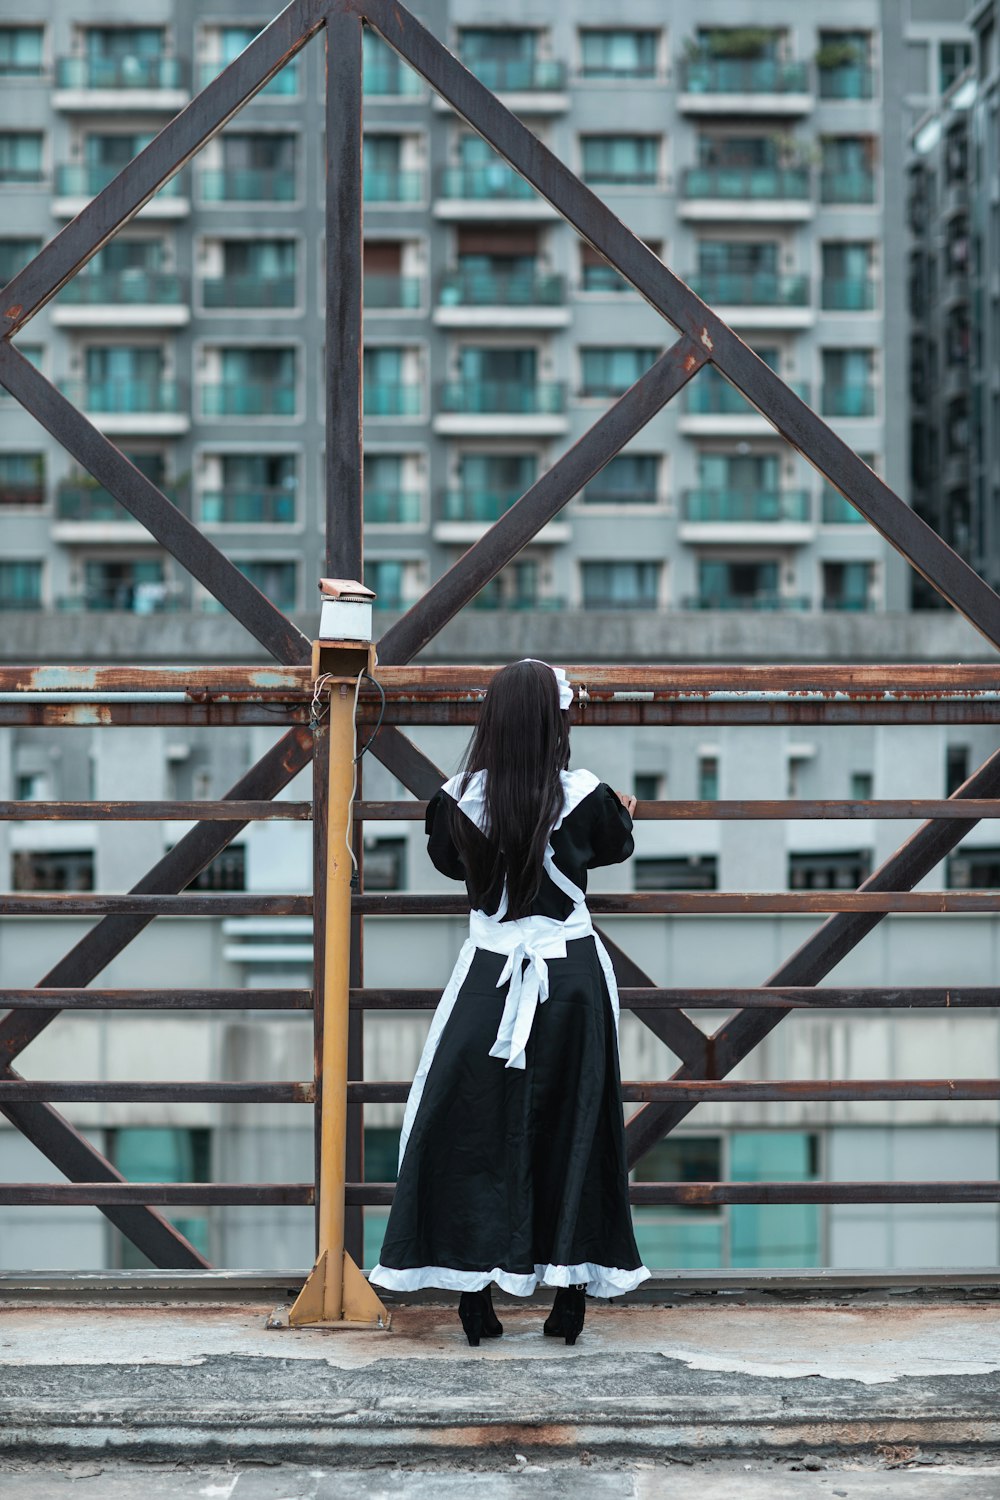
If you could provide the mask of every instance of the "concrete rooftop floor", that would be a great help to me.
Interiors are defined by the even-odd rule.
[[[711,1494],[796,1500],[803,1494],[839,1494],[808,1465],[851,1467],[850,1496],[1000,1495],[1000,1304],[994,1286],[926,1296],[882,1290],[802,1296],[721,1289],[632,1304],[589,1304],[585,1330],[574,1349],[541,1337],[546,1302],[497,1304],[506,1329],[502,1340],[469,1349],[451,1305],[394,1304],[389,1331],[267,1328],[276,1301],[252,1286],[192,1301],[181,1292],[138,1300],[112,1288],[74,1300],[71,1283],[58,1297],[0,1286],[0,1493],[49,1500],[65,1477],[77,1500],[117,1494],[115,1474],[136,1493],[136,1464],[181,1465],[189,1487],[170,1490],[142,1481],[148,1500],[170,1492],[246,1500],[333,1495],[429,1494],[420,1477],[462,1472],[466,1488],[434,1484],[435,1500],[459,1500],[485,1493],[474,1475],[491,1475],[490,1496],[560,1494],[574,1471],[573,1500],[661,1493],[649,1486],[669,1469],[675,1500],[695,1500],[694,1466],[714,1465]],[[906,1468],[916,1484],[935,1473],[939,1487],[903,1490],[894,1476]],[[195,1467],[221,1463],[226,1473],[194,1484]],[[971,1464],[976,1469],[974,1490],[955,1488]],[[751,1474],[769,1475],[770,1489],[749,1488]],[[350,1472],[367,1476],[345,1489]]]

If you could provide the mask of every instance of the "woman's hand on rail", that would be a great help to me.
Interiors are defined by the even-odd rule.
[[[616,795],[631,816],[634,816],[637,800],[635,796],[620,791],[616,791]]]

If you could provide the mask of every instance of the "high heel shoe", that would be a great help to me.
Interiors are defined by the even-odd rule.
[[[478,1347],[481,1337],[498,1338],[503,1334],[503,1327],[492,1306],[491,1287],[475,1292],[465,1292],[461,1294],[458,1312],[470,1346]]]
[[[543,1331],[546,1336],[563,1337],[567,1345],[574,1345],[579,1334],[583,1328],[585,1316],[585,1284],[581,1284],[557,1289],[552,1309],[543,1326]]]

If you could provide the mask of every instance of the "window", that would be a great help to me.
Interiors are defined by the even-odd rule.
[[[406,838],[395,838],[365,837],[364,842],[364,884],[367,891],[383,891],[404,889],[406,884]]]
[[[494,521],[530,488],[537,476],[537,456],[532,453],[514,453],[462,452],[458,458],[457,487],[447,493],[445,504],[445,515],[447,520]]]
[[[22,132],[2,131],[0,135],[0,184],[38,183],[42,181],[42,162],[43,136],[41,132]]]
[[[363,90],[366,95],[404,96],[418,94],[422,87],[422,81],[377,34],[366,27],[363,32]]]
[[[203,200],[207,202],[228,201],[290,202],[296,197],[297,142],[295,135],[279,133],[226,133],[218,139],[221,150],[221,166],[203,169],[200,179]]]
[[[618,80],[652,78],[656,75],[659,32],[652,30],[621,29],[582,29],[580,33],[581,55],[581,74],[584,78]]]
[[[876,143],[872,136],[821,137],[820,198],[822,203],[873,204],[876,197]]]
[[[82,597],[72,600],[75,605],[89,611],[122,611],[144,614],[157,612],[168,607],[169,597],[163,560],[158,558],[145,560],[109,558],[87,558],[84,564],[84,589]]]
[[[365,133],[363,141],[363,189],[365,202],[418,202],[423,191],[423,174],[414,164],[411,137],[385,133],[375,134]]]
[[[970,748],[966,745],[948,745],[946,752],[945,783],[946,781],[945,795],[951,797],[964,783],[969,777],[970,771]]]
[[[366,524],[385,524],[408,525],[419,524],[423,514],[424,471],[420,454],[380,453],[367,453],[364,457],[364,516]]]
[[[6,285],[40,250],[42,242],[37,238],[0,238],[0,286]]]
[[[820,1263],[820,1208],[814,1204],[762,1205],[732,1205],[729,1215],[731,1265],[745,1267],[814,1266]],[[818,1135],[776,1130],[764,1132],[734,1132],[730,1139],[730,1178],[734,1181],[813,1181],[819,1176],[819,1140]]]
[[[823,564],[823,589],[822,606],[824,610],[861,611],[871,609],[873,604],[874,564],[869,562],[853,561],[849,562],[827,562]]]
[[[208,65],[203,83],[207,81],[241,54],[262,28],[252,25],[227,25],[218,28],[210,39],[216,54],[215,61]],[[284,67],[256,97],[260,98],[293,96],[299,92],[299,61],[295,57]]]
[[[299,600],[297,583],[298,565],[295,561],[266,559],[240,560],[234,559],[238,568],[270,601],[282,609],[293,609]]]
[[[655,361],[659,352],[656,348],[613,347],[609,348],[581,348],[581,397],[617,397],[624,393]]]
[[[22,801],[48,800],[51,795],[51,783],[49,775],[44,772],[34,772],[18,773],[15,784],[15,796],[17,800]]]
[[[421,559],[408,559],[383,558],[372,560],[366,560],[364,566],[364,583],[378,595],[373,605],[378,609],[400,610],[406,608],[417,596],[422,585],[424,565]]]
[[[697,769],[697,779],[698,799],[704,801],[718,800],[719,794],[719,761],[717,755],[703,755],[698,758]]]
[[[364,347],[363,360],[364,412],[369,417],[418,416],[421,410],[422,392],[420,353],[419,349],[385,345]]]
[[[0,560],[0,610],[39,609],[41,604],[42,561],[38,560],[12,560],[8,558]]]
[[[938,91],[943,94],[947,91],[961,74],[970,66],[972,59],[972,44],[964,41],[942,41],[939,48],[939,62]]]
[[[14,853],[12,860],[12,883],[14,891],[90,891],[94,889],[94,852],[89,850],[56,851],[58,850],[21,850]]]
[[[875,305],[875,292],[873,276],[874,246],[869,242],[834,241],[822,244],[821,306],[827,311],[871,311]]]
[[[204,891],[244,891],[246,887],[245,849],[242,844],[230,844],[216,856],[204,870],[188,885],[186,889]]]
[[[842,417],[869,417],[875,415],[875,355],[872,349],[822,349],[822,384],[821,411],[823,415]]]
[[[632,862],[635,891],[678,890],[717,890],[717,858],[713,855],[700,856],[678,857],[635,858]]]
[[[290,524],[296,520],[297,486],[297,460],[294,454],[240,453],[205,456],[206,483],[201,495],[201,519],[205,523],[239,525]]]
[[[37,76],[41,74],[42,64],[43,28],[39,26],[5,26],[0,29],[0,77]]]
[[[658,602],[662,564],[643,560],[622,562],[585,562],[581,565],[583,602],[584,608],[617,610],[622,609],[656,609]]]
[[[851,772],[850,777],[850,788],[849,795],[851,800],[858,801],[870,801],[873,796],[873,776],[871,772]]]
[[[863,31],[831,31],[821,30],[819,34],[819,46],[816,56],[819,78],[819,95],[825,99],[852,100],[871,98],[873,91],[873,79],[871,65],[871,33]]]
[[[465,27],[459,31],[459,53],[463,62],[491,90],[529,90],[541,87],[560,87],[563,71],[553,63],[541,63],[538,59],[540,33],[531,29]]]
[[[0,508],[42,505],[45,499],[45,453],[16,452],[0,453]]]
[[[582,174],[584,182],[596,186],[657,186],[659,178],[660,137],[653,135],[589,135],[581,137]]]
[[[663,775],[655,773],[635,773],[633,780],[633,792],[638,801],[651,801],[662,800],[665,779]]]
[[[953,889],[994,889],[1000,886],[1000,848],[969,848],[961,846],[947,860],[947,887]]]
[[[206,273],[201,285],[205,308],[282,308],[294,306],[296,297],[297,245],[293,240],[256,238],[207,242],[203,251]]]
[[[633,1210],[634,1227],[641,1256],[652,1264],[686,1267],[722,1265],[724,1257],[724,1229],[726,1210],[713,1205],[673,1204],[660,1207],[640,1207]],[[644,1155],[634,1170],[634,1179],[639,1182],[680,1182],[719,1181],[724,1178],[722,1137],[673,1134]]]
[[[202,388],[202,414],[209,418],[233,416],[246,417],[293,417],[296,413],[297,350],[293,347],[254,347],[232,346],[206,350],[206,362],[211,373]]]
[[[109,1159],[126,1180],[137,1182],[210,1182],[211,1136],[207,1129],[130,1127],[111,1130],[108,1147]],[[182,1216],[170,1214],[171,1223],[206,1257],[209,1252],[208,1220],[205,1212],[190,1211]],[[115,1231],[113,1235],[112,1259],[123,1269],[149,1269],[147,1258],[123,1235]]]
[[[582,499],[584,503],[596,505],[655,505],[659,499],[659,457],[651,454],[634,454],[624,453],[610,460],[595,478],[584,489]]]
[[[856,890],[871,874],[871,854],[869,850],[789,853],[788,884],[790,890],[826,889],[845,890]]]
[[[735,561],[701,558],[698,563],[699,592],[694,607],[705,609],[777,609],[785,605],[792,607],[796,601],[791,599],[785,600],[779,592],[779,564],[777,560]]]

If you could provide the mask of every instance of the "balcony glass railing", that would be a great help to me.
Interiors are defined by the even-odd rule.
[[[825,488],[822,494],[821,516],[823,524],[867,524],[866,518],[848,501],[840,493]]]
[[[786,275],[763,271],[745,273],[718,271],[702,272],[698,271],[686,278],[691,289],[704,301],[755,306],[806,306],[809,300],[809,281],[805,275]]]
[[[874,387],[859,382],[847,384],[834,384],[827,382],[822,385],[820,410],[822,415],[845,417],[868,417],[875,415],[876,395]]]
[[[181,599],[175,594],[169,594],[164,584],[140,583],[133,585],[112,585],[78,594],[60,596],[56,601],[57,610],[68,612],[115,612],[147,614],[177,611],[183,607]]]
[[[27,480],[21,481],[0,479],[0,508],[38,507],[45,503],[45,486],[40,480]]]
[[[181,386],[176,380],[160,379],[121,379],[97,381],[75,380],[60,383],[60,389],[74,404],[91,413],[138,414],[175,414],[183,411]]]
[[[278,97],[295,97],[299,91],[299,77],[297,61],[293,61],[289,63],[262,89],[257,97],[271,98]],[[221,61],[202,63],[198,71],[199,87],[204,88],[223,71],[227,64]]]
[[[70,480],[58,486],[56,514],[59,520],[78,522],[129,522],[134,520],[130,512],[100,485]],[[177,493],[164,487],[162,491],[172,502],[177,503]]]
[[[200,193],[202,202],[292,202],[296,195],[295,171],[287,168],[204,168],[200,175]]]
[[[848,595],[824,595],[821,608],[825,611],[854,612],[863,612],[871,610],[873,606],[872,602],[867,596],[863,597]]]
[[[521,612],[528,611],[541,611],[545,612],[560,611],[566,608],[566,599],[557,596],[537,595],[502,597],[488,587],[471,600],[471,608],[477,610]]]
[[[698,489],[685,492],[683,499],[683,517],[689,522],[748,523],[795,522],[806,523],[811,519],[811,496],[806,490],[763,490],[759,491],[732,489],[719,490]]]
[[[113,271],[96,271],[85,269],[66,283],[59,292],[59,300],[67,304],[88,306],[105,305],[178,305],[184,300],[181,278],[175,273],[148,270],[139,267]]]
[[[520,492],[515,490],[496,491],[467,489],[448,492],[444,498],[444,519],[452,521],[464,521],[492,523],[508,510],[520,497]]]
[[[200,500],[200,513],[202,522],[212,524],[251,525],[274,524],[292,524],[296,518],[296,495],[294,490],[282,488],[267,488],[249,489],[225,487],[221,489],[202,492]]]
[[[557,91],[565,88],[566,74],[565,64],[557,60],[526,60],[510,58],[492,58],[482,57],[474,61],[464,61],[466,65],[487,88],[496,91]]]
[[[824,203],[871,204],[875,202],[876,194],[876,180],[874,174],[866,171],[822,171],[819,179],[820,201]]]
[[[682,607],[687,610],[716,610],[783,611],[804,612],[813,608],[812,601],[806,596],[784,596],[773,593],[745,594],[723,593],[688,595],[683,601]]]
[[[365,381],[363,392],[363,412],[366,417],[419,417],[422,411],[423,391],[422,383],[418,381],[395,382],[379,381]]]
[[[9,595],[0,593],[0,611],[37,611],[42,609],[42,603],[40,598],[31,596]]]
[[[559,415],[565,411],[565,386],[559,382],[528,383],[510,380],[498,381],[494,380],[474,381],[447,382],[442,389],[441,410],[451,413],[476,414],[520,414]]]
[[[58,59],[56,67],[56,86],[60,89],[89,90],[176,90],[186,87],[187,71],[185,63],[176,57],[148,56],[133,56],[120,58],[76,57]]]
[[[441,305],[508,306],[557,306],[563,301],[564,281],[560,275],[536,272],[476,272],[459,269],[447,272],[442,280],[439,299]]]
[[[644,594],[638,593],[630,597],[619,594],[610,594],[584,590],[583,607],[588,610],[606,611],[643,610],[650,611],[659,609],[659,599],[655,593]]]
[[[364,277],[364,305],[370,309],[389,309],[418,310],[421,304],[422,279],[417,276],[406,276],[377,273],[366,273]]]
[[[738,390],[720,377],[702,375],[686,387],[685,400],[687,413],[698,415],[720,415],[757,416],[756,410]],[[804,400],[809,401],[809,383],[797,380],[786,380],[785,383],[792,392]]]
[[[828,277],[821,280],[821,305],[824,310],[851,311],[867,311],[874,310],[876,304],[875,283],[870,277]]]
[[[57,167],[56,180],[56,191],[58,195],[75,197],[95,195],[106,187],[123,168],[117,165],[77,163],[63,163]],[[157,190],[156,197],[181,197],[181,177],[176,175]]]
[[[366,96],[412,96],[420,94],[424,85],[419,76],[395,58],[389,57],[372,60],[365,59],[363,71],[363,91]]]
[[[422,521],[422,496],[420,492],[373,490],[366,489],[364,493],[364,521],[369,524],[417,525]]]
[[[733,166],[729,167],[698,167],[685,169],[682,178],[684,197],[697,199],[806,200],[810,195],[810,174],[808,168],[802,167]]]
[[[874,70],[866,66],[849,64],[830,68],[822,68],[818,69],[819,89],[819,97],[823,99],[850,100],[861,100],[873,98],[874,92]]]
[[[202,415],[209,418],[229,416],[257,416],[290,417],[296,415],[296,389],[293,383],[244,380],[202,386],[201,399]]]
[[[809,73],[805,63],[766,58],[749,59],[741,58],[706,57],[687,59],[682,65],[682,88],[689,93],[766,93],[809,93]]]
[[[454,167],[445,169],[441,179],[441,196],[447,199],[492,200],[531,200],[536,194],[529,183],[505,164],[492,162],[478,167]]]
[[[208,309],[221,309],[225,308],[244,309],[287,308],[295,305],[296,293],[296,280],[294,275],[270,278],[251,275],[225,275],[217,278],[205,278],[202,283],[203,305]]]
[[[416,169],[396,169],[370,168],[363,173],[363,196],[365,202],[391,202],[410,203],[419,202],[423,195],[423,172]]]
[[[638,505],[656,505],[660,498],[654,487],[628,489],[602,488],[593,484],[588,484],[581,497],[584,503],[595,505],[623,506]]]

